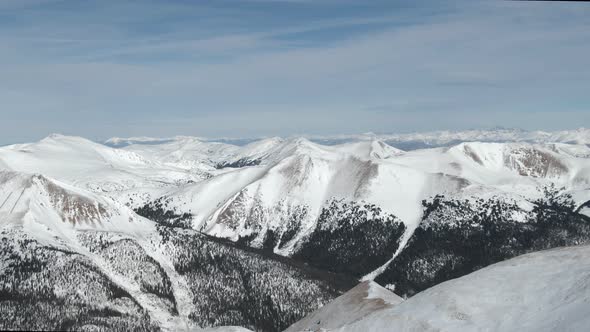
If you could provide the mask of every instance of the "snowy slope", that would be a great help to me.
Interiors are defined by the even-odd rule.
[[[77,330],[89,329],[97,325],[116,330],[197,330],[199,326],[242,325],[256,330],[269,331],[285,328],[297,319],[336,296],[338,290],[311,272],[271,258],[213,241],[193,231],[163,227],[139,216],[121,203],[43,176],[9,171],[0,171],[0,277],[3,281],[0,285],[0,329],[62,330],[66,327]],[[207,271],[201,270],[201,262],[207,262]],[[226,311],[229,306],[235,307],[234,311]]]
[[[240,167],[256,165],[267,162],[269,158],[270,158],[280,150],[284,141],[283,139],[276,137],[268,138],[257,140],[235,150],[223,160],[218,161],[218,168],[233,167]]]
[[[368,315],[378,311],[387,310],[403,302],[403,299],[393,293],[373,282],[366,281],[361,283],[352,289],[331,302],[315,311],[291,326],[284,332],[331,330],[345,326],[362,319]]]
[[[393,158],[400,155],[405,152],[401,150],[388,145],[381,141],[374,139],[370,140],[364,140],[356,142],[347,143],[335,146],[338,150],[349,153],[356,156],[361,159],[386,159]]]
[[[273,154],[275,150],[284,140],[277,137],[257,140],[246,145],[240,146],[218,142],[207,141],[201,138],[185,136],[179,136],[172,139],[164,139],[160,141],[153,139],[138,140],[134,138],[126,139],[112,138],[105,143],[115,146],[122,145],[124,150],[135,152],[149,159],[154,159],[162,163],[188,169],[205,169],[212,172],[212,168],[240,167],[259,163],[268,156]],[[153,144],[144,144],[148,142]]]
[[[149,199],[154,193],[171,186],[175,187],[179,184],[198,181],[210,175],[203,172],[193,172],[177,167],[162,164],[154,158],[147,159],[136,153],[124,150],[110,148],[79,137],[72,137],[54,134],[36,143],[22,144],[13,145],[0,148],[0,166],[22,172],[33,173],[39,173],[87,190],[100,193],[106,193],[129,204],[133,199],[141,201]]]
[[[472,143],[462,143],[449,148],[437,148],[412,151],[398,157],[395,161],[408,167],[432,173],[437,172],[465,179],[471,183],[485,186],[482,191],[490,191],[490,187],[508,194],[516,193],[525,197],[535,197],[538,187],[554,184],[559,187],[564,187],[571,192],[587,191],[590,186],[590,159],[587,154],[588,148],[582,145],[510,143],[488,143],[474,142]]]
[[[236,146],[222,143],[210,142],[205,142],[197,138],[191,137],[178,137],[173,140],[159,144],[132,144],[127,146],[122,150],[131,151],[150,159],[155,160],[163,164],[169,165],[186,169],[193,169],[205,171],[212,171],[212,168],[220,162],[228,158],[239,148]]]
[[[8,165],[5,163],[4,163],[2,159],[0,159],[0,170],[10,170],[10,166],[9,168]]]
[[[139,216],[122,204],[109,198],[104,198],[78,188],[42,176],[10,171],[0,171],[0,225],[34,230],[37,236],[43,234],[44,238],[61,237],[65,239],[72,239],[75,230],[91,229],[127,233],[141,236],[154,231],[153,223]]]
[[[589,307],[590,295],[590,245],[577,247],[561,248],[524,255],[488,267],[463,277],[437,285],[393,307],[377,311],[355,322],[333,330],[338,331],[513,331],[586,331],[590,325]]]

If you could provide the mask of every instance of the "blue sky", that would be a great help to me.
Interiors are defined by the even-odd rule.
[[[0,5],[0,144],[35,140],[55,131],[99,140],[112,136],[154,136],[189,135],[220,137],[357,133],[370,131],[384,133],[501,126],[550,130],[574,128],[590,125],[590,4],[566,2],[456,1],[241,0],[215,1],[1,0]]]

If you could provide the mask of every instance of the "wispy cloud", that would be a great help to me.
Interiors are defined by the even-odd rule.
[[[487,121],[506,126],[551,129],[578,126],[590,111],[590,101],[586,88],[590,83],[590,6],[581,4],[490,2],[453,2],[422,4],[411,2],[341,2],[283,3],[275,1],[220,2],[215,5],[163,1],[133,2],[111,1],[36,1],[0,5],[0,17],[12,18],[0,22],[0,73],[1,122],[0,141],[42,136],[48,132],[61,131],[98,137],[134,135],[163,135],[188,134],[218,136],[251,133],[258,135],[303,133],[384,131],[471,128]],[[33,127],[22,126],[31,119],[44,119]],[[564,111],[579,117],[562,117]]]

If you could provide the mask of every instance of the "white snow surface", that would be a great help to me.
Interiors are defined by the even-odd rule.
[[[301,320],[289,327],[285,332],[309,331],[330,330],[337,329],[362,319],[368,315],[378,311],[387,310],[401,303],[403,299],[372,281],[365,281],[355,287],[326,305],[311,313]]]
[[[210,170],[217,163],[226,159],[230,156],[234,154],[238,147],[233,145],[228,144],[202,141],[198,138],[190,137],[179,137],[171,141],[160,144],[133,144],[125,147],[123,150],[137,153],[145,158],[155,160],[160,163],[185,169],[191,169]]]
[[[54,134],[38,142],[34,143],[12,145],[0,148],[0,169],[10,169],[21,172],[32,173],[38,173],[96,193],[106,194],[128,204],[132,199],[145,201],[166,188],[175,187],[183,183],[199,181],[209,176],[203,171],[189,171],[179,166],[163,164],[155,158],[146,158],[135,152],[111,148],[105,146],[80,137],[73,137]]]
[[[364,159],[388,159],[400,155],[404,153],[402,150],[392,147],[381,141],[374,139],[369,140],[364,140],[356,142],[347,143],[335,146],[335,147],[344,152],[347,152],[359,158]]]
[[[590,324],[590,246],[578,246],[537,252],[521,256],[492,265],[460,278],[445,282],[426,290],[399,304],[391,307],[374,311],[353,322],[334,328],[328,328],[327,331],[523,331],[587,331]],[[361,305],[321,318],[327,320],[337,317],[355,316],[358,310],[363,310]]]

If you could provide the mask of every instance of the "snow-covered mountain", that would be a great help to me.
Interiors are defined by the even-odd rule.
[[[410,167],[428,172],[438,172],[459,177],[475,183],[497,187],[506,191],[513,191],[523,193],[520,187],[542,185],[552,183],[573,190],[588,188],[590,175],[588,155],[590,148],[584,145],[555,144],[501,143],[488,143],[474,142],[472,143],[462,143],[449,148],[442,148],[419,150],[400,156],[396,161]]]
[[[2,226],[19,243],[35,243],[24,252],[46,251],[44,265],[69,263],[53,256],[54,249],[73,253],[90,266],[113,285],[103,289],[109,294],[116,286],[143,310],[121,326],[157,326],[171,329],[190,324],[202,326],[239,325],[262,330],[282,329],[337,295],[350,280],[372,280],[404,296],[411,296],[439,283],[476,271],[482,267],[531,251],[590,242],[590,147],[581,144],[512,142],[508,143],[466,142],[446,147],[403,151],[374,138],[326,146],[303,138],[269,138],[240,146],[185,137],[147,144],[131,144],[116,149],[81,138],[53,135],[38,142],[0,147],[1,186],[0,195]],[[147,272],[129,271],[120,260],[131,255]],[[17,270],[6,270],[15,281],[10,292],[22,282]],[[29,253],[10,264],[30,265]],[[230,301],[240,304],[235,311],[225,313]],[[85,299],[75,310],[94,306]],[[237,295],[220,297],[220,288]],[[47,321],[57,323],[53,312],[48,311]],[[10,261],[13,250],[6,248],[4,258]],[[64,300],[52,295],[51,302]],[[37,278],[35,270],[26,278]],[[142,287],[141,278],[149,278]],[[257,306],[248,304],[253,298]]]
[[[236,146],[222,143],[212,142],[205,142],[193,137],[181,137],[171,141],[155,145],[135,144],[124,147],[124,150],[134,152],[147,158],[155,159],[160,163],[189,170],[199,170],[211,172],[217,164],[230,158],[239,148]]]
[[[149,233],[155,230],[153,223],[136,215],[133,211],[124,205],[107,197],[102,197],[64,183],[50,179],[42,175],[34,175],[11,171],[0,171],[0,225],[17,226],[34,229],[38,232],[37,235],[45,234],[45,238],[51,238],[56,237],[68,239],[72,238],[72,232],[76,230],[91,229],[126,233],[138,235]]]
[[[73,137],[54,134],[36,143],[20,144],[8,146],[0,148],[0,167],[17,171],[31,173],[39,173],[83,189],[111,196],[125,203],[142,202],[149,200],[151,196],[167,188],[172,188],[184,183],[199,181],[211,175],[207,171],[209,167],[203,164],[201,168],[195,167],[188,170],[179,166],[162,163],[156,157],[146,158],[135,152],[112,148],[78,137]]]
[[[420,222],[424,211],[422,201],[438,195],[457,198],[488,198],[498,196],[518,202],[524,211],[532,209],[529,200],[540,196],[539,188],[552,184],[563,187],[581,203],[589,199],[590,161],[586,154],[588,147],[562,144],[535,145],[524,143],[463,143],[450,148],[439,148],[404,152],[375,140],[331,146],[323,146],[301,138],[270,143],[260,142],[270,148],[262,154],[248,145],[244,151],[256,153],[237,155],[247,166],[226,170],[209,179],[170,190],[158,198],[151,207],[179,215],[189,213],[186,225],[215,236],[241,241],[256,247],[269,247],[280,254],[291,255],[318,229],[326,226],[329,208],[340,209],[343,214],[350,214],[352,209],[368,210],[365,205],[379,208],[379,214],[391,216],[403,223],[410,234]],[[381,217],[368,213],[375,218]]]
[[[169,228],[140,217],[124,205],[113,200],[42,176],[10,171],[0,171],[0,279],[0,329],[65,330],[191,330],[209,326],[236,325],[262,331],[275,331],[285,328],[294,321],[338,295],[342,286],[351,284],[346,277],[335,283],[321,272],[251,250],[244,250],[209,238],[194,231]]]
[[[585,331],[590,325],[587,306],[590,299],[590,246],[580,246],[543,251],[525,255],[492,265],[460,278],[445,282],[424,291],[402,302],[385,305],[393,295],[380,288],[381,304],[366,308],[367,295],[357,287],[292,326],[288,331],[483,331]],[[372,297],[372,303],[379,302],[379,295]]]
[[[190,226],[215,236],[229,238],[235,241],[243,239],[250,245],[261,247],[266,243],[277,252],[285,254],[292,253],[302,239],[313,231],[324,208],[333,203],[342,204],[353,202],[362,205],[366,203],[376,205],[386,214],[394,213],[408,225],[414,226],[418,223],[422,208],[421,199],[440,193],[453,193],[465,186],[466,181],[455,177],[420,171],[395,162],[395,157],[404,153],[378,141],[373,141],[332,146],[324,146],[299,138],[268,144],[267,140],[260,144],[271,147],[262,154],[252,144],[245,147],[245,152],[239,155],[237,160],[250,161],[249,166],[226,170],[209,179],[170,190],[155,201],[165,210],[170,210],[176,214],[191,213]],[[265,240],[270,236],[277,236],[276,240]]]
[[[0,161],[9,169],[46,174],[61,181],[106,195],[132,207],[143,216],[172,225],[186,227],[258,248],[264,248],[283,255],[308,259],[308,244],[330,233],[343,232],[341,221],[352,218],[355,232],[363,228],[361,238],[375,239],[373,225],[377,223],[388,236],[375,243],[371,250],[379,253],[375,259],[361,270],[376,269],[393,257],[404,245],[424,219],[424,201],[441,194],[450,200],[496,199],[516,204],[518,210],[510,217],[521,220],[535,207],[531,202],[542,195],[539,189],[550,185],[563,186],[578,206],[590,199],[590,148],[584,145],[555,143],[547,144],[513,143],[462,143],[451,147],[417,150],[405,152],[374,139],[329,146],[317,144],[303,138],[284,139],[276,138],[264,139],[241,147],[184,137],[160,144],[133,144],[121,149],[110,148],[81,138],[54,135],[36,143],[10,146],[0,149]],[[325,260],[339,261],[332,256],[358,249],[349,246],[327,256]],[[351,257],[339,263],[344,266],[351,261]],[[348,230],[339,237],[352,236]]]

